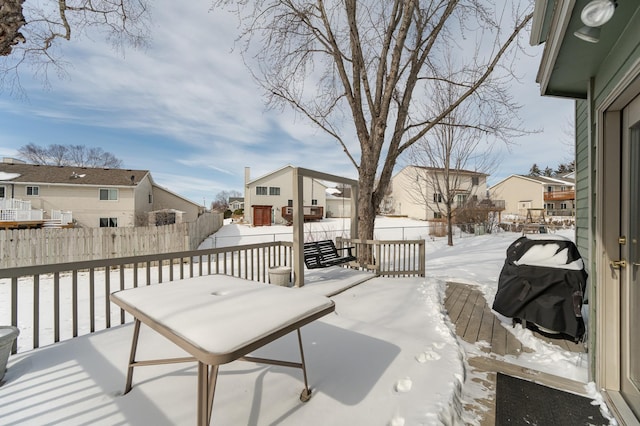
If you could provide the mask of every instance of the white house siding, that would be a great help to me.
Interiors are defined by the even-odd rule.
[[[249,182],[245,186],[245,220],[253,224],[253,206],[272,206],[272,217],[273,223],[284,223],[281,213],[281,207],[288,206],[289,200],[293,200],[293,166],[286,166],[267,175]],[[317,205],[323,207],[326,215],[326,185],[317,180],[305,177],[303,180],[303,206],[312,206],[312,200],[317,200]],[[267,187],[267,195],[257,195],[257,187]],[[279,188],[280,195],[269,195],[271,192],[270,188]],[[249,178],[249,171],[245,169],[245,179]]]
[[[491,187],[490,194],[492,199],[505,201],[505,209],[502,213],[503,217],[511,215],[518,216],[526,218],[528,208],[544,208],[544,199],[543,195],[544,187],[541,183],[521,176],[513,175]]]
[[[153,191],[153,185],[147,174],[144,179],[137,184],[134,195],[134,208],[135,212],[134,221],[135,225],[145,225],[147,222],[148,212],[153,210],[153,202],[154,198]]]
[[[156,185],[153,185],[153,205],[147,211],[155,210],[172,209],[178,210],[183,212],[182,220],[187,223],[194,222],[198,217],[200,213],[204,211],[204,207],[173,193],[166,189]],[[148,190],[141,188],[142,199],[148,194]]]
[[[327,207],[326,206],[325,216],[335,218],[351,217],[351,198],[333,197],[327,197],[326,201]]]
[[[82,226],[89,227],[99,227],[100,218],[117,218],[117,225],[121,227],[134,226],[134,186],[121,187],[111,186],[76,185],[72,186],[59,184],[31,183],[26,185],[19,183],[15,183],[15,197],[32,203],[32,208],[44,210],[47,218],[52,210],[71,211],[75,220]],[[100,188],[118,189],[118,200],[100,200]],[[38,186],[38,196],[26,196],[26,186]]]
[[[405,215],[411,218],[422,220],[429,220],[435,217],[434,212],[438,211],[438,207],[434,201],[434,190],[431,185],[428,185],[423,182],[419,185],[416,184],[417,179],[424,181],[424,177],[425,169],[413,166],[407,166],[392,177],[392,197],[393,213],[399,215]],[[464,173],[459,176],[459,181],[458,188],[464,191],[468,192],[468,196],[477,196],[478,201],[486,198],[486,175],[470,173]],[[429,169],[428,173],[438,175],[440,179],[444,179],[442,172],[435,169]],[[478,177],[478,185],[472,185],[472,177]],[[420,190],[424,191],[424,195],[420,195]],[[444,204],[440,206],[444,210]]]

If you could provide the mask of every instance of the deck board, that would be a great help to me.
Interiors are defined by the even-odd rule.
[[[473,356],[468,359],[468,367],[473,371],[481,371],[485,373],[483,384],[489,390],[491,397],[476,399],[471,403],[467,402],[464,409],[473,411],[480,417],[480,426],[490,426],[495,424],[495,387],[496,373],[500,372],[529,380],[534,380],[539,383],[580,394],[584,392],[584,384],[560,377],[536,371],[515,365],[496,357],[496,355],[510,355],[517,356],[524,352],[529,352],[533,350],[523,345],[510,331],[508,325],[502,324],[498,318],[492,311],[479,288],[464,284],[448,282],[445,293],[445,308],[450,315],[450,319],[455,326],[456,334],[463,340],[470,343],[485,342],[489,345],[482,345],[482,351],[486,353],[481,356]],[[561,339],[553,339],[533,331],[534,336],[573,352],[585,352],[584,344]]]
[[[445,294],[445,307],[459,337],[468,342],[473,343],[483,341],[490,344],[490,351],[498,355],[519,355],[523,350],[527,352],[528,348],[522,346],[520,342],[500,321],[487,304],[483,294],[478,288],[470,285],[448,282]],[[573,352],[585,352],[585,345],[564,339],[547,336],[534,331],[534,336],[552,344],[559,346],[565,350]]]

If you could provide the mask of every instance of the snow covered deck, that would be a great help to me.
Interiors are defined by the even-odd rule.
[[[425,288],[426,280],[415,278],[374,278],[333,297],[337,311],[304,327],[302,333],[310,385],[314,396],[305,405],[298,399],[302,383],[299,370],[235,361],[220,368],[212,424],[308,424],[393,424],[405,418],[408,424],[437,423],[439,418],[452,416],[450,406],[463,368],[455,339],[448,329],[434,329],[423,325],[430,323],[439,303]],[[194,424],[196,420],[196,384],[197,368],[195,364],[175,364],[142,368],[136,371],[136,382],[131,392],[123,396],[132,324],[118,327],[10,357],[4,385],[0,386],[0,404],[3,424]],[[154,332],[143,327],[140,335],[139,356],[144,357],[175,357],[186,356],[175,345]],[[296,360],[298,347],[295,332],[254,352],[255,356]],[[336,293],[339,281],[346,288],[366,277],[347,272],[344,280],[330,277],[324,290]],[[290,290],[322,292],[323,284],[309,284],[304,288]],[[433,386],[434,380],[445,385]]]

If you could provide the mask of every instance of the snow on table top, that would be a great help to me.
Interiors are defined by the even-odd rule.
[[[333,305],[332,301],[327,297],[300,291],[294,288],[288,288],[259,283],[224,275],[209,275],[115,292],[112,297],[141,313],[182,339],[190,345],[214,355],[228,354]]]

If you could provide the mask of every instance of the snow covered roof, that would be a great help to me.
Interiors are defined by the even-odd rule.
[[[0,180],[21,183],[84,185],[129,186],[136,185],[149,175],[149,170],[114,169],[106,168],[96,168],[69,166],[56,166],[14,163],[0,163]]]

